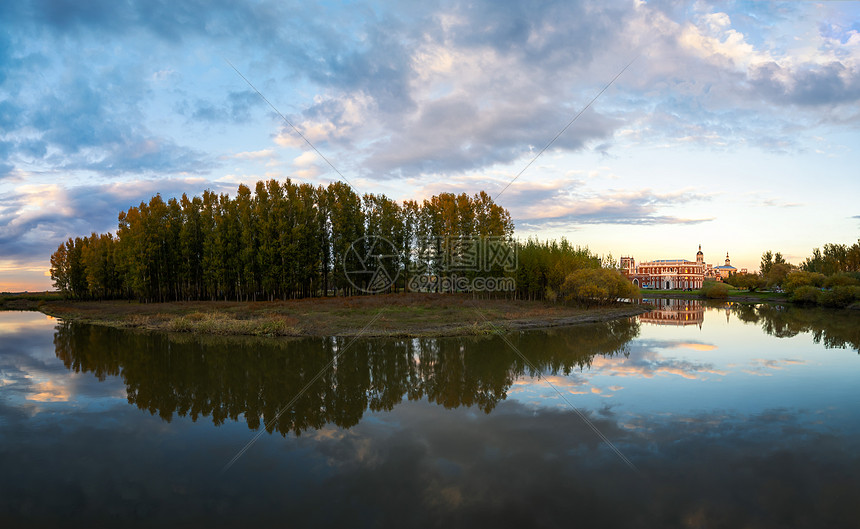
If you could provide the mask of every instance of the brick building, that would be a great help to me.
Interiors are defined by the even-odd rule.
[[[677,259],[646,261],[636,264],[634,257],[622,257],[620,267],[623,274],[635,284],[641,288],[662,289],[668,290],[677,289],[700,289],[705,279],[714,279],[718,281],[726,277],[736,269],[731,266],[727,253],[725,266],[714,267],[705,263],[700,244],[696,257],[696,261]]]

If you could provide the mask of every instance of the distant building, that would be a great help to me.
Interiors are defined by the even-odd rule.
[[[725,265],[721,266],[715,267],[715,270],[719,273],[720,279],[726,279],[731,275],[737,272],[737,269],[731,265],[729,255],[727,251],[725,262]]]
[[[727,254],[724,266],[714,267],[704,262],[704,256],[700,245],[696,257],[696,261],[677,259],[647,261],[637,264],[632,256],[621,258],[620,267],[622,273],[635,284],[641,288],[666,289],[700,289],[706,279],[712,279],[720,281],[736,271],[731,265]]]

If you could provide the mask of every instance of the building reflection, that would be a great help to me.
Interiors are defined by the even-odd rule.
[[[652,305],[654,309],[646,313],[639,316],[640,322],[658,325],[680,326],[695,325],[701,328],[704,318],[704,305],[701,301],[680,299],[648,299],[643,301],[644,304]]]

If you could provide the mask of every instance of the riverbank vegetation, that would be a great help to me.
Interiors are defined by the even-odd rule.
[[[336,297],[264,302],[206,301],[151,303],[115,300],[89,301],[58,301],[42,302],[33,308],[60,319],[124,328],[220,335],[299,336],[443,336],[482,335],[502,331],[542,328],[609,320],[647,312],[647,307],[635,305],[621,305],[585,308],[581,306],[499,298],[477,299],[465,294],[398,293],[369,296]]]
[[[603,269],[600,257],[567,241],[512,240],[514,226],[508,212],[483,192],[473,195],[444,193],[420,202],[409,200],[398,203],[382,195],[358,195],[346,183],[338,182],[325,187],[272,180],[257,183],[254,192],[241,184],[235,197],[206,191],[199,197],[163,200],[160,195],[120,213],[117,232],[68,239],[51,257],[51,276],[58,291],[71,300],[131,299],[146,302],[214,300],[254,301],[354,295],[370,289],[378,255],[384,257],[386,277],[394,278],[381,291],[394,292],[413,290],[414,279],[434,279],[446,275],[473,280],[477,277],[510,279],[513,289],[481,292],[481,296],[603,305],[638,297],[638,290],[614,270]],[[419,288],[431,284],[430,292],[441,291],[429,280],[418,284]],[[371,274],[349,274],[367,265]],[[446,292],[469,291],[452,287]]]
[[[0,293],[0,310],[32,310],[38,307],[39,305],[49,301],[59,301],[63,299],[63,295],[57,292],[45,291],[47,292],[32,292],[12,293],[6,292]]]
[[[845,244],[824,244],[823,251],[818,248],[813,249],[812,255],[796,266],[785,261],[779,252],[775,254],[769,250],[762,255],[759,273],[743,274],[734,274],[725,281],[732,286],[754,292],[759,289],[766,289],[784,294],[788,300],[800,304],[819,305],[838,308],[851,307],[860,308],[860,241],[850,246]]]

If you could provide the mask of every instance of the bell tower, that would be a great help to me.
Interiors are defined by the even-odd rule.
[[[725,266],[731,266],[728,252],[727,251],[725,262]]]
[[[635,261],[633,257],[626,257],[622,256],[620,260],[620,266],[621,272],[628,276],[635,275]]]
[[[699,244],[699,248],[697,253],[696,256],[696,260],[697,264],[703,265],[704,263],[703,257],[703,253],[701,249],[701,244]]]

